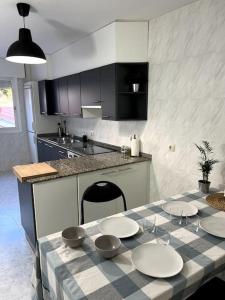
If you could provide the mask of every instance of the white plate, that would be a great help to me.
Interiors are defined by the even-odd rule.
[[[218,237],[225,238],[225,218],[219,217],[210,216],[210,217],[205,218],[201,220],[200,221],[200,225],[203,230],[210,234]]]
[[[175,200],[173,200],[163,204],[163,210],[169,214],[176,216],[181,216],[181,211],[183,217],[188,217],[196,215],[198,212],[198,208],[195,206],[187,202],[183,201]]]
[[[132,236],[136,234],[139,230],[139,226],[137,222],[129,218],[125,217],[113,217],[103,220],[99,225],[99,229],[102,234],[113,235],[119,238],[127,238]]]
[[[159,244],[147,243],[149,244],[144,244],[140,246],[133,250],[132,255],[132,259],[134,266],[135,264],[136,269],[145,274],[157,278],[166,278],[174,276],[181,272],[183,266],[183,262],[182,258],[179,253],[174,250],[171,246]]]

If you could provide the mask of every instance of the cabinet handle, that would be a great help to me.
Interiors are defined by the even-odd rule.
[[[91,101],[94,103],[101,103],[101,100],[97,100],[95,101]]]
[[[105,172],[100,175],[108,175],[113,174],[118,172],[116,171],[112,171],[108,172]]]
[[[63,115],[63,113],[54,113],[54,115]]]
[[[46,144],[44,145],[50,148],[52,148],[54,147],[48,144]]]
[[[105,118],[110,119],[111,117],[112,116],[103,115],[102,118]]]
[[[117,172],[127,171],[133,169],[131,167],[127,167],[129,168],[119,169]]]
[[[65,152],[59,150],[58,153],[63,154],[65,154]]]
[[[41,114],[48,114],[45,112],[41,112]]]

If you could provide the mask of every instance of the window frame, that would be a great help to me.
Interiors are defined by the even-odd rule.
[[[6,81],[11,81],[13,100],[14,113],[15,123],[15,127],[10,127],[0,128],[0,134],[7,133],[18,133],[22,131],[21,115],[20,111],[20,107],[19,102],[20,104],[18,82],[17,78],[5,77],[0,77],[0,82],[1,80]]]

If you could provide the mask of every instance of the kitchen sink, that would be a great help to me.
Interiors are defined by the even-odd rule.
[[[59,146],[63,147],[65,149],[70,152],[71,151],[79,156],[91,155],[105,153],[112,152],[116,150],[100,146],[98,146],[92,143],[84,143],[81,141],[77,139],[75,139],[71,137],[62,137],[52,136],[52,137],[45,138],[50,142],[54,143]]]

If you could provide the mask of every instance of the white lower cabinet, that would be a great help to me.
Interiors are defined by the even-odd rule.
[[[146,160],[146,162],[130,164],[125,166],[116,167],[99,171],[91,172],[78,175],[78,195],[79,217],[80,219],[80,204],[84,191],[92,184],[98,181],[110,181],[116,184],[120,187],[123,192],[125,196],[128,210],[148,203],[149,203],[149,176],[150,162]],[[101,218],[123,211],[123,206],[122,197],[114,201],[103,203],[96,203],[84,202],[84,219],[85,223]]]
[[[35,213],[36,229],[37,238],[60,231],[70,226],[78,226],[78,212],[77,189],[77,176],[71,176],[33,184],[34,208]]]
[[[123,166],[106,169],[93,172],[84,173],[79,175],[60,178],[33,184],[33,190],[34,206],[36,229],[37,238],[51,234],[62,230],[70,226],[77,226],[80,222],[80,216],[81,200],[84,192],[89,186],[98,181],[109,181],[118,185],[124,193],[128,209],[130,209],[149,203],[149,174],[150,164],[147,160],[146,162],[130,164]],[[96,203],[84,202],[84,217],[85,223],[111,215],[120,212],[124,210],[122,199],[121,197],[110,202],[102,203]]]

